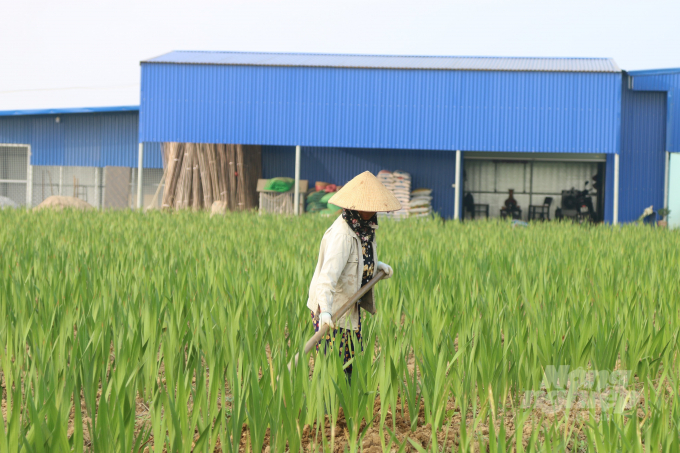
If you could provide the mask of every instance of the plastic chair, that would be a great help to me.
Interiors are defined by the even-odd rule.
[[[550,220],[550,207],[552,203],[553,199],[552,197],[545,197],[543,205],[531,205],[529,208],[529,220]]]
[[[488,219],[489,217],[489,205],[487,204],[474,204],[475,217],[476,216],[483,216]]]

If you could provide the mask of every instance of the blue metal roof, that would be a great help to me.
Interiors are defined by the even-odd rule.
[[[632,76],[655,75],[672,74],[676,74],[680,73],[680,68],[667,68],[665,69],[644,70],[630,71],[626,71],[628,75]]]
[[[389,69],[407,69],[477,71],[528,71],[551,72],[621,72],[614,60],[607,58],[550,58],[528,57],[482,57],[460,56],[409,56],[387,55],[358,55],[287,53],[223,52],[189,51],[175,51],[141,62],[147,63],[197,64],[214,65],[314,67],[352,68]]]
[[[248,65],[146,64],[142,66],[140,125],[140,140],[146,142],[229,143],[318,147],[526,152],[617,153],[619,144],[621,73],[462,71],[263,66]]]
[[[0,143],[31,145],[31,165],[96,166],[94,167],[115,166],[138,167],[138,111],[118,112],[61,114],[60,121],[56,122],[56,115],[29,115],[0,117]],[[145,147],[144,168],[162,168],[162,156],[159,144],[149,144]]]
[[[0,116],[13,116],[36,115],[63,114],[82,113],[93,113],[114,112],[137,111],[139,110],[139,106],[112,106],[110,107],[93,107],[71,108],[44,109],[26,110],[14,110],[0,111]]]

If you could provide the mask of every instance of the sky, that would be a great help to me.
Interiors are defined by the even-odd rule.
[[[296,0],[281,1],[143,0],[89,1],[0,0],[0,111],[13,110],[139,105],[140,61],[174,50],[203,50],[408,55],[596,57],[613,58],[623,70],[680,67],[680,29],[677,25],[680,9],[679,0],[541,0],[358,1]]]

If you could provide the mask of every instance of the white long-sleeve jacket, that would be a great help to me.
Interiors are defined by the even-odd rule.
[[[364,265],[361,244],[360,240],[340,215],[325,233],[321,242],[318,262],[310,286],[307,307],[315,313],[320,312],[327,312],[332,315],[361,288],[361,283]],[[359,313],[358,306],[356,305],[335,323],[336,328],[358,330]],[[375,313],[373,294],[373,288],[362,297],[360,306],[373,314]],[[374,263],[378,264],[376,242],[373,241]]]

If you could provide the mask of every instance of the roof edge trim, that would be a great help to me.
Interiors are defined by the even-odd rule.
[[[457,68],[453,69],[445,68],[412,68],[390,67],[352,66],[341,66],[319,65],[315,66],[307,65],[293,65],[253,64],[235,63],[231,64],[227,63],[205,63],[183,62],[165,62],[143,61],[140,65],[164,65],[191,66],[239,66],[262,67],[297,67],[320,68],[355,69],[399,70],[434,71],[448,71],[471,72],[525,72],[548,73],[565,73],[618,74],[623,71],[606,71],[590,70],[586,71],[572,70],[559,70],[541,69],[537,70],[523,69],[477,69]]]
[[[659,75],[680,73],[680,68],[667,68],[665,69],[644,70],[630,71],[626,71],[628,75],[633,76]]]
[[[66,114],[91,113],[118,112],[139,111],[139,106],[111,106],[109,107],[93,107],[71,108],[42,109],[22,110],[10,110],[0,111],[0,116],[18,116],[41,115]]]

